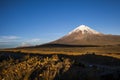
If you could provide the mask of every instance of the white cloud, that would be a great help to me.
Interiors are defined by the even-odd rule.
[[[16,36],[0,36],[0,48],[3,48],[14,47],[20,43],[18,42],[22,39],[20,37]]]
[[[5,47],[11,47],[9,46],[14,47],[16,46],[17,47],[21,46],[19,47],[23,46],[21,47],[26,46],[32,46],[41,44],[42,40],[41,42],[41,39],[37,38],[30,39],[22,41],[24,40],[20,37],[16,36],[0,36],[0,48]]]
[[[36,38],[28,40],[25,42],[40,42],[40,39],[39,38]]]
[[[16,36],[0,36],[0,39],[12,40],[20,39],[20,37]]]
[[[20,46],[20,47],[24,47],[31,46],[31,44],[26,42],[22,42]]]
[[[30,46],[39,45],[41,43],[41,39],[37,38],[32,38],[34,39],[30,39],[25,41],[20,44],[20,47],[25,47]]]
[[[0,36],[0,44],[8,44],[12,42],[16,42],[20,40],[21,38],[17,36]]]

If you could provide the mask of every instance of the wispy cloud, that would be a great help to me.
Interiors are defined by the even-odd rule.
[[[34,39],[30,39],[25,41],[20,44],[21,47],[25,46],[23,47],[28,46],[32,46],[37,45],[41,43],[41,39],[37,38],[32,38]]]
[[[21,39],[19,38],[21,37],[16,36],[0,36],[0,39],[11,40]]]
[[[0,48],[7,47],[5,48],[10,47],[15,47],[19,42],[21,38],[22,37],[14,36],[0,36]]]
[[[31,46],[31,44],[26,42],[22,42],[20,45],[20,46],[17,47],[24,47]]]
[[[8,48],[6,47],[16,47],[23,46],[21,47],[25,46],[29,46],[38,45],[42,43],[42,40],[38,38],[34,38],[25,40],[22,39],[25,39],[18,36],[0,36],[0,48],[4,47]]]
[[[36,38],[28,40],[25,42],[40,42],[40,39],[39,38]]]

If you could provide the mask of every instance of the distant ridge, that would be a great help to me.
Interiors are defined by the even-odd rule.
[[[99,45],[75,45],[63,44],[48,44],[50,43],[46,44],[35,46],[38,47],[99,47]]]

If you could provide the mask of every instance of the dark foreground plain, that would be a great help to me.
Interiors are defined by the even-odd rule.
[[[38,47],[20,48],[8,49],[0,50],[0,80],[120,80],[120,46],[97,46],[85,47],[87,46],[70,47],[64,46],[60,47],[56,46],[54,47],[48,46],[50,47],[43,46],[45,47]]]

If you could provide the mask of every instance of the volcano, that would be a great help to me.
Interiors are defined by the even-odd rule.
[[[85,25],[81,25],[79,26],[64,36],[56,40],[49,43],[47,44],[57,44],[72,45],[120,45],[120,36],[118,35],[112,35],[104,34],[95,30],[94,30],[89,27]]]

